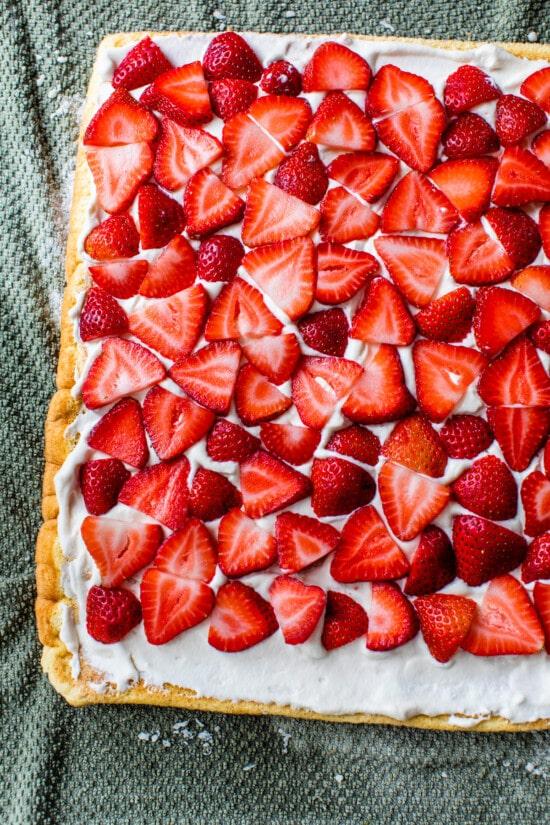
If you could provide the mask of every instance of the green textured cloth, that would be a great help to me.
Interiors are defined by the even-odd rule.
[[[417,1],[276,0],[242,3],[219,0],[172,1],[76,0],[0,0],[3,32],[0,41],[0,251],[0,388],[1,437],[0,514],[0,818],[5,825],[47,823],[66,825],[204,825],[378,825],[406,823],[518,825],[549,822],[550,734],[502,735],[450,734],[260,718],[238,718],[150,708],[102,707],[74,710],[58,697],[41,674],[33,614],[34,585],[33,546],[40,520],[39,509],[45,409],[54,388],[66,224],[79,112],[97,44],[109,32],[149,29],[254,29],[267,31],[334,32],[526,41],[533,31],[542,43],[550,38],[550,7],[545,0]]]

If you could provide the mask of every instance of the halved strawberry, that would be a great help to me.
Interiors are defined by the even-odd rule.
[[[133,312],[129,317],[130,332],[146,344],[167,358],[175,360],[191,352],[195,346],[201,334],[208,305],[208,295],[200,283],[166,298],[159,298],[153,301],[148,301],[144,307]]]
[[[259,449],[260,445],[259,439],[237,424],[225,419],[218,419],[208,436],[206,446],[207,453],[214,461],[233,461],[242,462]]]
[[[523,211],[519,209],[493,207],[487,211],[485,218],[491,227],[501,245],[502,245],[514,263],[514,268],[527,266],[537,257],[541,246],[541,239],[538,228],[537,223]]]
[[[422,634],[432,656],[438,661],[444,663],[449,661],[457,651],[467,634],[474,619],[477,608],[475,601],[463,596],[448,594],[431,594],[416,599],[414,605],[418,615]]]
[[[285,60],[280,59],[273,62],[264,70],[259,84],[262,90],[269,94],[282,94],[292,96],[298,96],[302,90],[302,76],[295,66],[291,63]]]
[[[475,113],[465,112],[450,122],[442,137],[442,142],[446,156],[455,159],[476,158],[480,156],[497,151],[500,147],[500,142],[494,130],[484,118]]]
[[[333,451],[356,459],[361,462],[374,466],[377,464],[381,449],[380,440],[376,435],[366,428],[358,425],[351,425],[333,433],[325,446],[326,450]]]
[[[252,103],[256,100],[258,93],[258,89],[254,84],[247,80],[232,78],[224,78],[212,81],[209,85],[209,93],[212,109],[215,115],[226,121],[238,114],[246,111]]]
[[[170,377],[192,398],[200,404],[217,413],[227,414],[230,407],[237,375],[241,351],[239,345],[233,341],[219,341],[208,345],[189,355],[179,359],[170,369]]]
[[[550,253],[550,205],[545,204],[539,212],[539,224],[540,234],[542,241],[543,249],[546,256],[549,257]]]
[[[236,276],[244,255],[244,248],[238,238],[223,234],[211,236],[200,242],[197,258],[197,275],[200,279],[212,282],[231,282]]]
[[[321,433],[317,430],[290,424],[268,422],[261,425],[260,435],[263,445],[267,450],[290,464],[297,465],[305,463],[311,459],[321,439]]]
[[[513,94],[503,94],[497,101],[495,116],[495,126],[496,132],[502,144],[506,146],[517,143],[546,124],[546,116],[543,110],[535,103]]]
[[[493,434],[488,424],[481,416],[465,414],[450,417],[439,432],[440,437],[444,444],[448,456],[452,458],[473,458],[488,448],[493,440]]]
[[[388,117],[376,122],[376,131],[380,140],[395,154],[410,167],[421,172],[427,172],[434,164],[437,158],[437,150],[440,139],[446,124],[445,112],[440,102],[434,97],[430,97]]]
[[[417,634],[419,627],[418,617],[412,605],[399,588],[397,584],[389,582],[385,583],[377,582],[372,585],[372,595],[369,613],[369,623],[367,637],[367,649],[377,651],[384,651],[391,650],[408,642]]]
[[[367,239],[376,232],[379,224],[379,216],[368,206],[360,202],[357,198],[342,187],[337,187],[329,190],[320,204],[320,231],[321,237],[324,241],[344,243],[354,240]]]
[[[204,582],[188,578],[184,578],[168,573],[153,566],[146,571],[143,577],[140,594],[143,612],[144,628],[148,643],[156,645],[165,644],[179,634],[197,625],[210,615],[214,606],[215,598],[213,590]]]
[[[284,151],[288,151],[292,148],[304,137],[312,116],[311,108],[307,100],[295,97],[272,95],[260,96],[250,107],[248,113],[252,120],[260,126]]]
[[[324,166],[319,157],[319,152],[315,144],[307,142],[302,142],[280,163],[273,181],[275,185],[287,192],[313,205],[319,202],[325,193],[328,185],[328,177]]]
[[[506,350],[483,371],[478,387],[479,394],[488,406],[511,406],[520,405],[528,407],[550,406],[550,380],[541,362],[536,349],[532,342],[527,337],[521,337],[510,344]]]
[[[320,217],[319,212],[312,206],[261,179],[257,179],[250,183],[242,228],[242,239],[247,246],[254,247],[305,236],[318,226]]]
[[[186,289],[192,285],[195,279],[195,256],[194,251],[186,239],[180,235],[175,235],[158,257],[151,262],[139,289],[139,294],[152,298],[164,298]]]
[[[444,474],[447,461],[447,457],[444,447],[438,434],[424,416],[418,413],[398,422],[384,442],[382,454],[393,461],[417,472],[436,478]]]
[[[550,579],[550,533],[547,532],[534,539],[529,547],[522,566],[521,575],[523,582],[529,583],[537,579]]]
[[[374,202],[385,193],[393,181],[399,169],[399,161],[393,156],[377,152],[368,153],[364,152],[355,152],[347,154],[343,154],[334,159],[329,165],[327,169],[329,177],[337,181],[352,192],[368,202]]]
[[[312,492],[311,504],[313,510],[318,517],[340,515],[345,515],[360,507],[369,503],[375,494],[376,486],[371,475],[358,465],[343,459],[335,457],[328,458],[314,458],[311,472]]]
[[[162,94],[156,91],[154,82],[143,90],[139,98],[139,102],[150,110],[153,110],[161,115],[182,126],[189,127],[196,127],[202,123],[191,119],[190,115],[183,110],[171,100]]]
[[[91,410],[116,401],[123,397],[156,384],[165,377],[165,369],[156,356],[148,350],[135,342],[113,337],[105,340],[100,353],[93,362],[82,385],[82,397],[85,405]]]
[[[540,310],[536,304],[528,298],[513,290],[496,287],[489,287],[478,290],[473,324],[476,342],[481,351],[491,359],[498,354],[511,340],[519,335],[540,318]]]
[[[415,316],[414,320],[419,331],[423,336],[432,340],[450,342],[448,343],[459,342],[470,332],[475,308],[475,302],[469,290],[465,286],[444,294],[439,298],[432,300],[419,312]]]
[[[262,66],[256,55],[244,38],[234,32],[225,32],[214,37],[209,44],[203,58],[203,63],[205,74],[208,79],[215,79],[228,77],[244,79],[254,82],[259,80],[262,72]]]
[[[189,495],[189,513],[202,521],[212,521],[220,518],[231,509],[240,507],[242,502],[241,494],[233,484],[224,476],[214,471],[199,467],[193,478]]]
[[[315,288],[315,248],[310,238],[296,238],[258,247],[245,255],[241,263],[247,273],[290,319],[294,320],[307,312],[311,305]]]
[[[330,418],[336,406],[337,401],[344,397],[361,375],[362,369],[356,362],[341,358],[308,356],[303,359],[300,367],[293,377],[292,382],[292,398],[302,421],[307,426],[316,429],[322,429]]]
[[[128,261],[118,261],[89,266],[89,271],[94,281],[103,289],[114,297],[123,299],[131,297],[137,293],[148,271],[148,262],[144,260],[130,260]]]
[[[537,348],[550,355],[550,320],[548,319],[537,324],[530,330],[529,335],[531,339]]]
[[[543,162],[546,166],[550,166],[550,130],[546,129],[535,136],[532,142],[531,149],[538,159]]]
[[[347,521],[342,531],[342,536],[331,563],[330,571],[333,578],[340,582],[377,581],[401,578],[409,572],[409,563],[403,552],[390,536],[379,514],[373,506],[365,506],[354,512]]]
[[[499,525],[478,516],[470,515],[458,515],[453,520],[453,543],[457,565],[457,575],[471,586],[477,586],[495,577],[515,569],[524,559],[528,545],[523,537]]]
[[[317,247],[317,280],[315,296],[318,301],[325,304],[338,304],[346,301],[358,292],[361,287],[366,283],[369,277],[378,273],[379,269],[378,261],[369,253],[333,243],[320,243]]]
[[[128,51],[116,68],[113,74],[112,84],[115,89],[120,87],[131,90],[141,87],[151,82],[160,74],[171,68],[171,64],[160,48],[150,37],[146,36]]]
[[[126,210],[131,204],[140,186],[152,174],[154,155],[148,143],[139,143],[108,147],[89,147],[86,152],[86,157],[94,182],[98,204],[104,211],[113,214]]]
[[[171,534],[162,544],[154,561],[154,567],[178,577],[202,581],[206,583],[210,582],[215,575],[217,559],[216,544],[206,526],[197,519],[190,518],[185,523],[183,528]]]
[[[418,236],[394,235],[396,236],[378,236],[374,242],[376,251],[384,263],[391,277],[405,298],[415,306],[424,306],[430,301],[438,286],[447,265],[444,240]]]
[[[155,185],[150,183],[141,186],[138,195],[138,209],[140,238],[142,249],[158,248],[166,245],[175,235],[179,235],[183,231],[185,224],[185,219],[182,207],[177,201],[169,197]]]
[[[450,489],[446,486],[391,461],[386,461],[378,474],[378,487],[384,513],[391,529],[397,538],[406,541],[413,539],[443,510],[449,501]]]
[[[445,532],[435,525],[429,525],[421,534],[418,546],[414,553],[410,563],[410,571],[403,591],[409,595],[420,596],[435,592],[443,588],[455,578],[456,568],[454,555],[451,543]]]
[[[397,346],[409,346],[415,336],[416,330],[414,322],[402,297],[394,285],[383,277],[376,277],[368,282],[362,302],[353,316],[350,332],[350,337],[369,343],[376,343],[389,344]]]
[[[450,114],[457,114],[472,108],[480,104],[499,98],[501,91],[493,79],[479,67],[472,65],[462,65],[449,75],[446,81],[444,91],[444,103]]]
[[[307,315],[298,322],[299,331],[305,344],[312,349],[328,355],[340,356],[344,355],[348,344],[349,326],[347,318],[342,308],[332,308]]]
[[[201,439],[208,432],[214,420],[214,413],[197,405],[188,398],[176,395],[159,386],[155,386],[147,394],[143,402],[143,414],[145,425],[155,451],[161,460],[165,460],[173,458],[186,450]]]
[[[443,421],[453,410],[479,375],[486,364],[486,359],[482,354],[472,348],[431,341],[418,341],[413,347],[413,359],[418,403],[422,410],[430,420],[437,422]]]
[[[515,518],[517,510],[517,486],[512,474],[504,462],[494,455],[488,455],[477,460],[460,475],[453,483],[452,490],[457,501],[465,508],[488,519],[499,521]]]
[[[255,368],[272,382],[278,385],[284,383],[291,377],[295,370],[301,355],[298,339],[291,332],[280,335],[269,335],[249,341],[243,344],[243,352],[245,356]]]
[[[82,341],[88,341],[113,335],[124,335],[128,330],[128,319],[126,313],[117,301],[110,295],[99,287],[94,287],[87,291],[79,320],[79,335]]]
[[[110,216],[96,226],[89,232],[84,241],[84,250],[90,257],[100,261],[111,260],[121,258],[132,257],[138,253],[140,237],[131,215],[124,214]]]
[[[141,622],[142,614],[140,602],[131,591],[125,588],[106,588],[95,585],[89,589],[86,601],[86,628],[89,635],[94,639],[104,644],[111,644],[119,641],[137,625]]]
[[[346,594],[329,590],[327,596],[325,618],[321,640],[326,650],[332,650],[348,644],[366,634],[368,627],[368,617],[361,605]]]
[[[536,609],[538,615],[544,632],[546,652],[550,651],[550,584],[544,584],[541,582],[536,582],[533,589],[533,596]]]
[[[81,535],[88,551],[99,569],[102,585],[106,587],[116,587],[152,561],[163,538],[162,528],[158,525],[138,523],[130,523],[108,518],[88,516],[83,521],[81,527]]]
[[[248,185],[253,178],[262,176],[267,171],[276,167],[284,159],[284,154],[280,147],[259,128],[244,112],[236,115],[224,124],[222,139],[227,152],[223,162],[222,179],[225,184],[233,189],[239,189]]]
[[[317,110],[306,133],[306,139],[311,142],[325,146],[332,149],[339,150],[370,152],[374,149],[376,141],[376,133],[370,120],[352,100],[341,92],[337,91],[326,95]]]
[[[340,533],[333,526],[323,523],[312,517],[290,512],[286,512],[276,516],[275,533],[279,566],[283,569],[292,572],[300,571],[323,558],[335,549],[340,540]]]
[[[488,420],[498,442],[507,463],[511,469],[520,472],[526,469],[534,456],[546,439],[550,431],[550,410],[544,408],[528,407],[493,407],[488,409],[487,414]]]
[[[299,580],[289,576],[277,576],[270,585],[269,597],[286,644],[300,644],[306,641],[313,633],[325,609],[326,599],[325,592],[318,586],[305,584]]]
[[[188,500],[187,480],[190,467],[188,459],[183,456],[173,462],[162,462],[141,470],[126,481],[119,495],[119,502],[140,511],[153,518],[173,530],[177,530],[183,526],[187,518]]]
[[[524,587],[512,575],[502,575],[491,581],[478,608],[468,633],[460,645],[468,652],[478,656],[489,656],[518,654],[525,655],[538,653],[544,645],[544,634],[536,612]]]
[[[451,274],[458,283],[470,284],[476,286],[501,282],[511,274],[515,267],[515,263],[500,243],[487,234],[481,222],[477,221],[452,231],[447,240],[447,249]]]
[[[363,374],[354,385],[341,410],[349,419],[358,423],[375,424],[398,419],[414,410],[415,401],[407,389],[402,365],[397,349],[389,345],[370,346],[367,358],[363,365]]]
[[[252,365],[248,363],[240,368],[235,387],[235,403],[237,412],[242,422],[247,426],[254,426],[277,417],[291,406],[292,400],[285,395]]]
[[[161,124],[161,135],[156,150],[154,169],[154,175],[159,184],[169,190],[175,190],[185,185],[194,173],[216,161],[223,153],[223,146],[217,138],[202,129],[182,126],[167,118],[163,118]]]
[[[270,567],[275,562],[277,555],[276,541],[272,535],[258,526],[255,522],[239,509],[232,509],[221,518],[218,530],[218,562],[221,570],[226,577],[238,577]]]
[[[392,64],[384,64],[375,76],[368,92],[366,109],[371,116],[377,117],[395,113],[434,96],[434,89],[427,80],[420,76],[403,70]]]
[[[90,460],[81,465],[79,473],[79,483],[86,510],[94,515],[101,515],[107,512],[116,505],[118,495],[123,485],[130,475],[129,471],[125,468],[121,460],[115,458]]]
[[[116,89],[102,105],[93,117],[88,125],[84,134],[83,143],[87,145],[100,146],[114,146],[126,144],[134,144],[153,141],[157,133],[157,122],[154,116],[128,93],[125,89]]]
[[[483,158],[454,159],[446,161],[436,166],[430,173],[430,178],[448,199],[464,220],[471,222],[476,221],[488,207],[498,165],[496,158]]]
[[[382,215],[381,228],[383,232],[398,232],[410,230],[423,230],[430,233],[447,234],[457,222],[459,217],[455,208],[442,191],[436,188],[425,176],[418,172],[412,171],[405,175],[397,184],[386,201]]]
[[[371,71],[367,62],[359,55],[344,45],[333,41],[328,41],[317,47],[304,70],[303,81],[303,92],[324,91],[337,89],[344,90],[367,89],[371,78]]]
[[[259,450],[240,465],[240,478],[244,509],[245,513],[252,518],[259,518],[288,506],[309,495],[311,488],[311,483],[309,479],[286,464],[263,450]]]
[[[185,119],[192,123],[203,123],[209,121],[212,116],[207,86],[200,61],[195,61],[164,72],[155,79],[152,85],[152,92],[155,96],[165,98],[179,110]]]
[[[505,149],[500,159],[500,164],[497,172],[492,199],[498,206],[519,206],[534,201],[550,201],[550,169],[531,152],[519,146],[513,146]]]
[[[94,449],[99,450],[119,459],[132,466],[140,468],[147,463],[149,452],[146,441],[141,408],[138,401],[132,398],[124,398],[119,401],[94,425],[87,438],[88,445]]]
[[[236,652],[252,647],[272,635],[279,628],[272,606],[252,588],[238,581],[224,583],[217,592],[216,601],[209,628],[208,641],[211,646],[223,652]]]
[[[234,194],[208,167],[200,170],[193,175],[187,183],[184,195],[184,209],[187,221],[187,232],[190,237],[200,238],[241,219],[244,207],[243,201]]]
[[[550,112],[550,70],[547,68],[542,68],[529,75],[523,82],[520,88],[520,93],[524,96],[538,104],[545,112]]]
[[[205,336],[207,340],[219,340],[242,337],[259,338],[268,335],[278,335],[282,330],[282,324],[268,309],[259,290],[242,279],[237,277],[222,289],[212,306],[205,330]]]
[[[541,471],[535,471],[526,476],[521,486],[521,497],[525,518],[524,532],[530,536],[536,536],[550,530],[550,480]]]

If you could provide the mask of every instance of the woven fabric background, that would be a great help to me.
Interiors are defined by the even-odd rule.
[[[0,42],[0,452],[0,820],[7,825],[124,825],[399,825],[403,823],[520,825],[549,822],[550,734],[488,735],[438,733],[257,718],[235,718],[150,708],[111,707],[72,710],[57,696],[41,674],[33,616],[34,582],[33,547],[38,525],[45,411],[54,387],[65,234],[79,114],[97,43],[108,32],[150,29],[245,30],[387,34],[449,38],[549,41],[550,5],[546,0],[392,0],[383,3],[366,0],[185,0],[86,0],[0,0],[2,30]]]

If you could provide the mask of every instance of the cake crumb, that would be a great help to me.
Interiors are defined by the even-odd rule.
[[[282,753],[284,754],[288,753],[288,745],[291,738],[292,734],[280,728],[279,728],[277,732],[281,736],[282,740]]]
[[[242,769],[245,772],[247,772],[254,769],[256,767],[256,763],[248,763],[244,765]]]
[[[530,42],[537,42],[539,37],[538,32],[532,31],[530,31],[527,35],[527,40]]]
[[[340,784],[342,783],[344,778],[342,774],[338,773],[334,775],[334,779],[336,783]]]
[[[386,18],[383,19],[379,21],[379,25],[384,29],[391,32],[395,32],[395,28],[390,21]]]
[[[291,9],[288,9],[283,12],[283,16],[286,18],[293,18],[296,16],[296,12],[295,11]]]

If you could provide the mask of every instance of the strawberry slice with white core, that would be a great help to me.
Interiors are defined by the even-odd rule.
[[[186,239],[180,235],[175,235],[158,257],[150,263],[146,275],[139,288],[139,294],[151,298],[164,298],[192,286],[195,279],[195,256],[194,251]]]
[[[282,330],[282,323],[273,315],[264,302],[261,292],[241,278],[236,278],[224,287],[214,302],[205,330],[205,336],[207,340],[221,340],[231,338],[261,338],[267,335],[278,335]]]
[[[108,147],[89,147],[86,152],[86,158],[93,177],[99,206],[105,211],[112,214],[126,210],[131,204],[140,186],[150,175],[152,171],[154,156],[149,144],[144,142],[140,143]]]
[[[430,178],[447,198],[463,219],[470,222],[476,221],[481,215],[488,208],[494,181],[498,166],[496,158],[485,157],[483,158],[473,158],[449,160],[439,164],[430,173]]]
[[[353,387],[342,408],[342,412],[353,422],[368,424],[377,424],[398,419],[414,410],[415,402],[406,386],[403,369],[397,349],[390,345],[383,344],[369,347],[367,358],[363,365],[363,374]]]
[[[275,538],[269,533],[258,526],[255,522],[239,509],[235,508],[231,510],[223,516],[219,524],[218,533],[218,562],[221,570],[226,577],[240,577],[270,567],[276,560],[277,551]]]
[[[331,92],[323,100],[317,110],[306,134],[306,141],[338,150],[369,152],[374,149],[376,142],[376,133],[370,120],[352,100],[341,92]]]
[[[235,404],[237,412],[242,422],[247,426],[254,426],[277,417],[287,410],[292,405],[292,400],[286,396],[251,364],[249,363],[241,367],[235,387]]]
[[[344,243],[355,240],[367,239],[377,230],[379,223],[379,216],[368,206],[360,202],[357,198],[342,187],[337,187],[329,190],[320,204],[320,233],[323,240],[329,242]]]
[[[159,298],[147,303],[143,308],[135,311],[129,318],[130,332],[148,346],[153,348],[168,359],[175,360],[191,352],[196,344],[201,334],[208,305],[208,295],[200,283],[166,298]]]
[[[289,576],[277,576],[272,582],[269,592],[270,601],[286,644],[296,645],[305,642],[312,634],[325,610],[326,598],[325,592],[319,587],[315,585],[306,585],[301,581]]]
[[[430,420],[437,422],[443,421],[453,410],[466,393],[469,387],[478,377],[486,363],[485,356],[471,348],[430,341],[418,341],[413,347],[413,359],[418,403],[422,410]]]
[[[511,406],[520,405],[528,407],[541,407],[550,406],[550,380],[534,345],[528,338],[522,337],[511,343],[501,356],[492,362],[484,371],[479,382],[478,392],[488,406]]]
[[[259,518],[288,506],[309,495],[311,488],[311,482],[306,476],[298,472],[285,463],[261,450],[253,455],[240,466],[240,478],[244,509],[245,513],[252,518]]]
[[[457,222],[459,217],[455,208],[442,191],[436,189],[426,177],[420,173],[413,171],[404,176],[392,191],[385,204],[382,216],[381,228],[383,232],[399,232],[411,230],[423,230],[430,233],[441,234],[447,234]]]
[[[377,72],[370,87],[367,97],[367,112],[374,117],[380,117],[398,112],[434,96],[434,89],[427,80],[420,76],[403,70],[392,64],[386,64]]]
[[[321,433],[317,430],[290,424],[267,422],[261,425],[260,437],[264,447],[271,453],[291,464],[296,465],[304,464],[311,459],[321,439]]]
[[[156,453],[163,460],[171,459],[180,454],[199,441],[204,437],[212,425],[215,417],[213,412],[197,405],[188,398],[176,395],[157,385],[148,392],[143,402],[143,414],[146,428]]]
[[[457,283],[471,284],[476,286],[501,282],[507,278],[514,270],[515,264],[502,245],[487,234],[481,222],[478,221],[455,230],[449,235],[447,245],[451,274]]]
[[[384,263],[392,279],[405,298],[415,306],[421,307],[429,303],[437,288],[447,265],[444,240],[418,236],[395,235],[377,237],[374,242],[376,251]]]
[[[243,214],[244,204],[208,167],[195,173],[188,182],[184,194],[184,209],[187,220],[187,232],[190,237],[199,238],[216,231],[239,220]]]
[[[372,585],[371,605],[368,613],[369,621],[366,646],[369,650],[380,651],[392,650],[408,642],[417,634],[419,627],[418,617],[412,605],[396,584],[389,582],[377,582]]]
[[[378,478],[379,491],[384,513],[391,529],[397,538],[406,541],[413,539],[446,507],[450,497],[450,489],[446,486],[388,460],[380,470]]]
[[[304,92],[336,90],[360,90],[368,88],[371,77],[371,71],[369,65],[361,56],[342,44],[332,41],[328,41],[317,48],[304,70],[302,85]]]
[[[332,576],[336,581],[348,583],[360,581],[376,581],[401,578],[409,572],[409,563],[405,555],[390,536],[383,522],[375,508],[370,505],[353,512],[342,530],[342,538],[333,558],[330,571]]]
[[[498,240],[510,257],[514,264],[514,268],[526,266],[536,259],[541,247],[541,237],[536,221],[527,215],[523,210],[511,208],[493,207],[485,213],[485,218]]]
[[[214,606],[215,598],[213,590],[204,582],[173,575],[151,566],[145,573],[141,585],[140,597],[142,606],[145,635],[150,644],[163,645],[181,633],[197,625],[209,616]]]
[[[421,172],[428,172],[435,163],[440,139],[446,124],[446,117],[441,103],[435,98],[431,97],[391,116],[377,122],[376,129],[379,139],[395,154],[410,167]]]
[[[158,525],[123,522],[115,519],[87,516],[82,523],[81,534],[87,549],[99,570],[102,585],[106,587],[117,587],[124,581],[152,561],[163,538],[162,528]]]
[[[221,586],[217,593],[215,606],[209,628],[208,641],[211,646],[223,652],[238,652],[249,648],[265,640],[277,630],[278,626],[272,606],[252,588],[238,581],[231,581]]]
[[[511,469],[520,472],[526,470],[531,461],[546,439],[550,431],[550,410],[545,408],[527,407],[490,407],[487,412],[488,421],[507,463]]]
[[[222,145],[218,139],[202,129],[186,127],[178,124],[168,118],[163,118],[161,124],[161,136],[156,149],[154,168],[154,175],[159,184],[170,191],[176,190],[185,185],[194,173],[210,165],[222,156],[224,150]]]
[[[546,166],[550,166],[550,130],[545,130],[541,132],[533,139],[531,148],[533,152],[539,160],[543,162]]]
[[[226,152],[223,164],[222,179],[225,184],[233,189],[239,189],[248,185],[255,177],[259,177],[269,170],[274,168],[284,159],[284,152],[244,113],[239,113],[225,123],[222,137]]]
[[[473,323],[476,342],[480,350],[491,359],[498,354],[511,340],[519,335],[540,318],[540,310],[536,304],[528,298],[512,290],[495,287],[487,287],[479,290],[477,294],[476,307]]]
[[[406,305],[396,287],[384,278],[377,277],[369,282],[362,301],[352,319],[350,337],[370,343],[381,343],[399,346],[408,346],[415,337],[415,325]]]
[[[539,266],[530,266],[522,270],[514,275],[511,282],[513,287],[530,298],[544,310],[550,313],[550,266],[541,265]]]
[[[182,528],[171,534],[162,544],[154,560],[154,567],[178,577],[202,581],[206,583],[211,581],[216,571],[217,555],[215,542],[205,525],[197,519],[192,518],[187,520]]]
[[[188,459],[184,456],[174,461],[156,464],[138,472],[126,481],[119,495],[119,502],[135,509],[153,518],[173,530],[181,528],[186,521],[188,504],[188,497],[187,480],[190,467]]]
[[[131,260],[127,261],[117,261],[89,266],[89,271],[96,284],[114,297],[124,299],[131,297],[137,293],[148,271],[148,262],[144,260]]]
[[[212,116],[207,86],[204,76],[202,66],[199,60],[164,72],[155,79],[152,85],[153,95],[165,98],[179,110],[186,119],[193,123],[201,123],[209,121]]]
[[[520,92],[523,96],[536,103],[546,112],[550,113],[550,68],[542,68],[527,77],[523,82],[520,88]]]
[[[243,353],[250,363],[273,383],[279,385],[289,380],[295,370],[301,355],[301,351],[296,336],[290,332],[280,335],[267,335],[262,338],[251,340],[243,344]]]
[[[362,369],[356,362],[346,359],[334,357],[306,356],[302,361],[301,365],[292,382],[292,399],[304,424],[315,429],[322,429],[332,414],[338,400],[345,397],[357,380],[361,377]]]
[[[305,236],[318,226],[320,216],[318,210],[300,199],[286,193],[276,186],[272,185],[261,179],[255,179],[249,187],[242,229],[242,239],[247,246],[254,247]]]
[[[137,101],[125,89],[116,89],[100,108],[89,123],[84,134],[83,142],[86,146],[90,145],[108,147],[126,144],[134,144],[153,141],[157,134],[158,125],[154,116]]]
[[[266,95],[257,99],[248,110],[250,118],[269,134],[273,140],[287,152],[291,149],[305,136],[306,130],[312,118],[312,112],[309,103],[303,98],[273,95]]]
[[[349,248],[339,244],[331,243],[320,243],[317,247],[317,280],[315,296],[319,302],[332,305],[344,302],[355,295],[371,276],[376,275],[379,270],[379,263],[370,253]]]
[[[525,516],[525,533],[530,536],[537,536],[550,530],[550,481],[541,471],[535,471],[526,476],[523,482],[521,490],[521,499]]]
[[[119,459],[132,466],[139,468],[143,467],[147,462],[149,453],[146,441],[141,408],[138,401],[132,398],[124,398],[119,401],[94,425],[87,438],[88,445],[94,449],[99,450]]]
[[[276,517],[275,533],[279,567],[290,572],[298,572],[323,558],[337,547],[340,540],[340,533],[333,526],[323,523],[312,517],[290,512],[285,512]]]
[[[163,380],[165,376],[165,368],[154,354],[137,343],[114,337],[105,340],[100,353],[93,362],[88,372],[82,387],[82,397],[85,404],[89,409],[94,409],[116,401],[123,397],[147,388]]]
[[[196,402],[219,414],[227,414],[230,407],[237,375],[241,352],[239,345],[232,341],[220,341],[208,345],[191,354],[180,359],[170,368],[170,377]]]
[[[494,203],[500,206],[518,206],[535,201],[550,201],[550,169],[530,151],[519,146],[512,146],[505,149],[500,159],[500,164],[497,172],[492,199]]]
[[[329,177],[337,181],[354,194],[369,202],[374,202],[385,193],[393,181],[399,169],[399,161],[391,155],[377,152],[355,152],[338,156],[330,163],[327,169]]]

